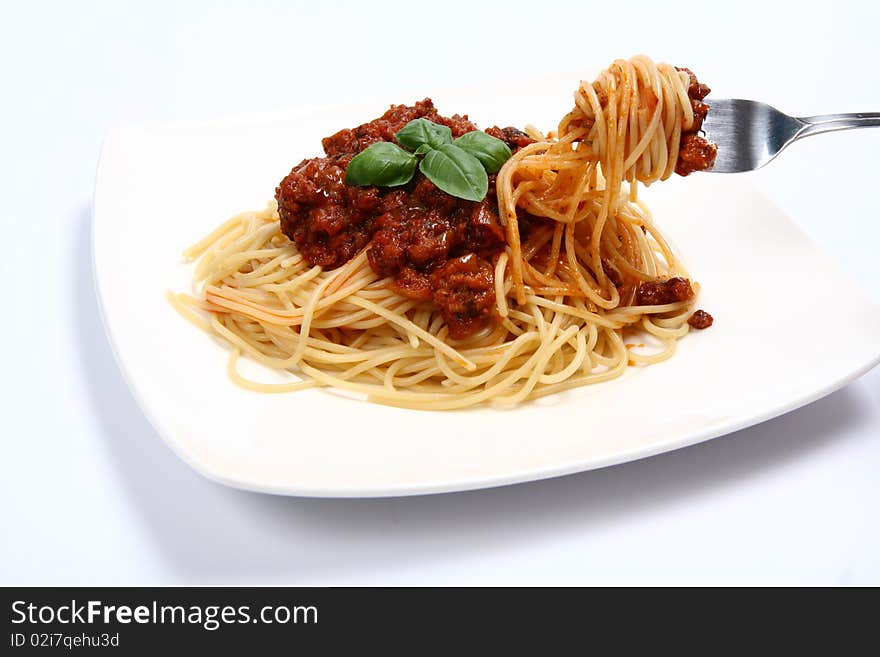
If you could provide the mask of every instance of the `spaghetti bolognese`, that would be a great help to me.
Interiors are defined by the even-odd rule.
[[[581,82],[574,105],[553,133],[493,127],[481,134],[467,116],[443,117],[428,98],[411,106],[392,106],[381,118],[323,139],[325,156],[303,160],[277,186],[275,198],[264,210],[236,215],[184,253],[194,264],[195,294],[171,294],[170,299],[182,314],[231,345],[229,374],[236,383],[254,391],[285,392],[324,385],[361,394],[375,402],[420,409],[458,409],[485,403],[503,406],[620,376],[628,365],[652,364],[672,356],[678,338],[713,321],[707,312],[695,311],[696,287],[638,197],[638,185],[711,168],[716,148],[699,135],[708,89],[689,71],[639,57],[616,61],[592,83]],[[263,383],[242,377],[236,364],[241,355],[296,377],[288,383]],[[648,351],[626,340],[638,331],[657,343]]]

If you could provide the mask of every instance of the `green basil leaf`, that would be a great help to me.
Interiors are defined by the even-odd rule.
[[[485,198],[488,188],[488,178],[484,167],[477,158],[453,144],[444,144],[428,153],[421,162],[419,166],[422,173],[441,190],[453,196],[467,200],[479,201]]]
[[[416,156],[389,142],[377,142],[358,154],[350,161],[346,170],[345,181],[348,185],[363,186],[371,185],[380,186],[398,186],[408,183],[414,174],[417,161]]]
[[[444,125],[437,124],[423,118],[419,118],[409,122],[398,132],[394,136],[399,144],[414,151],[425,144],[437,149],[440,145],[451,143],[452,139],[452,133],[450,128]]]
[[[477,130],[465,134],[455,139],[452,143],[477,158],[482,164],[488,173],[496,173],[511,155],[511,151],[506,143],[481,131]]]
[[[424,155],[434,149],[434,147],[428,144],[423,144],[417,148],[414,152],[415,155],[418,156]]]

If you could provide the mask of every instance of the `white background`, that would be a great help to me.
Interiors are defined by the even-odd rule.
[[[398,103],[398,89],[472,86],[487,76],[508,81],[559,72],[590,78],[613,59],[638,53],[692,68],[713,87],[713,96],[759,98],[795,115],[880,110],[876,49],[877,3],[823,3],[819,12],[761,3],[550,3],[407,2],[395,3],[65,3],[4,1],[0,6],[0,190],[3,375],[0,379],[0,584],[863,584],[880,582],[880,369],[834,394],[778,419],[713,441],[642,461],[553,480],[476,492],[385,500],[327,500],[280,498],[227,489],[203,479],[175,457],[145,420],[122,381],[104,334],[93,291],[89,234],[93,179],[102,136],[113,126],[146,121],[192,120],[381,96]],[[877,130],[826,135],[799,143],[770,166],[749,176],[880,302]],[[847,309],[830,308],[804,331],[833,331]],[[770,282],[755,294],[785,295]]]

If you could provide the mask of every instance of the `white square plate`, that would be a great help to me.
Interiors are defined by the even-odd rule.
[[[623,462],[690,445],[763,421],[824,396],[870,369],[880,360],[880,311],[783,214],[739,177],[703,174],[667,181],[642,192],[656,219],[702,287],[700,305],[716,318],[712,328],[685,336],[672,360],[645,368],[632,368],[620,379],[529,403],[513,410],[478,409],[456,412],[411,411],[376,405],[319,389],[274,396],[243,391],[226,379],[226,349],[179,317],[164,298],[166,290],[190,290],[191,268],[181,263],[181,250],[238,211],[263,207],[284,175],[303,158],[320,155],[320,138],[382,114],[387,102],[355,107],[319,108],[247,119],[134,128],[114,132],[105,142],[98,171],[94,212],[94,258],[96,282],[108,335],[128,383],[148,418],[177,454],[204,475],[225,484],[265,492],[313,496],[388,496],[463,490],[545,478]],[[546,81],[525,91],[451,93],[433,98],[441,114],[468,113],[480,126],[536,124],[546,129],[568,108],[572,81]]]

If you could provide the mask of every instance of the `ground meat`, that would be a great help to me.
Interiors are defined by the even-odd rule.
[[[506,236],[505,231],[500,222],[497,207],[497,202],[494,194],[479,203],[473,205],[467,225],[466,241],[469,249],[486,258],[490,258],[501,251],[506,243]],[[490,176],[490,188],[494,190],[494,176]]]
[[[432,283],[430,274],[424,271],[420,271],[410,266],[406,265],[400,268],[394,276],[391,288],[400,295],[421,301],[431,301],[434,297],[434,287]]]
[[[448,213],[436,208],[414,207],[405,207],[382,215],[376,221],[377,230],[368,253],[368,260],[375,271],[382,275],[393,276],[404,267],[410,266],[420,270],[431,270],[443,264],[450,257],[450,251],[463,244],[467,230],[466,215]]]
[[[686,72],[689,78],[689,86],[687,90],[688,96],[693,100],[701,101],[703,99],[711,92],[710,88],[706,85],[699,82],[695,74],[690,69],[683,67],[676,67],[676,70]]]
[[[717,145],[695,133],[683,133],[679,151],[679,158],[676,164],[675,172],[682,176],[686,176],[696,171],[703,171],[709,169],[714,165],[717,154]]]
[[[688,300],[693,297],[693,291],[688,280],[680,277],[675,277],[664,281],[652,281],[640,283],[637,293],[637,305],[663,305]]]
[[[684,176],[696,171],[701,171],[709,169],[713,166],[717,155],[717,145],[710,142],[699,134],[703,122],[711,106],[701,101],[710,93],[710,88],[706,85],[699,82],[693,72],[686,68],[677,68],[677,70],[686,72],[689,79],[688,92],[694,116],[693,125],[687,130],[682,132],[678,159],[675,170],[677,174]]]
[[[709,109],[709,105],[699,101],[692,100],[692,109],[694,116],[694,123],[691,130],[687,134],[694,134],[701,130],[702,124],[708,113]]]
[[[484,132],[506,143],[511,149],[515,149],[524,147],[536,142],[525,133],[518,129],[513,127],[500,128],[494,126],[489,128]]]
[[[352,129],[340,131],[322,141],[326,157],[303,160],[276,188],[282,231],[295,242],[306,261],[328,268],[339,267],[369,244],[367,255],[370,266],[380,275],[393,278],[392,289],[405,296],[424,301],[433,300],[441,307],[454,337],[461,338],[485,325],[494,305],[494,273],[490,263],[506,245],[505,232],[498,214],[494,175],[489,175],[489,192],[482,202],[465,201],[442,192],[418,170],[409,184],[394,188],[357,187],[344,184],[345,169],[353,156],[373,143],[389,140],[412,119],[423,118],[450,127],[454,138],[478,128],[464,116],[442,117],[428,98],[411,106],[393,105],[382,117]],[[515,128],[492,128],[486,132],[506,141],[513,151],[533,141]]]
[[[688,320],[688,324],[692,327],[698,329],[704,329],[712,326],[714,320],[712,316],[702,309],[697,309]]]
[[[434,271],[431,278],[434,289],[434,300],[440,307],[452,338],[458,339],[468,336],[486,325],[491,317],[495,306],[494,277],[493,267],[487,262],[474,254],[468,254],[448,261],[441,267]]]
[[[345,169],[326,158],[316,158],[303,161],[282,181],[276,190],[282,232],[294,241],[305,259],[313,265],[334,268],[344,264],[369,242],[372,231],[372,222],[375,211],[381,204],[377,188],[347,186],[344,181]]]
[[[693,172],[706,170],[714,164],[717,154],[717,146],[699,135],[694,133],[684,133],[682,137],[679,152],[679,157],[676,167],[676,173],[685,176]]]

